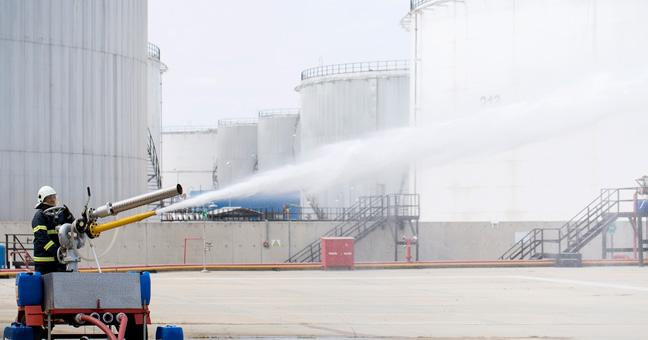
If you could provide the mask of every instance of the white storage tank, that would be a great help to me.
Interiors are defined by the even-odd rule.
[[[329,144],[362,137],[381,130],[406,126],[408,122],[409,80],[408,65],[406,61],[397,60],[329,65],[308,69],[302,72],[300,85],[296,89],[301,96],[300,135],[300,157],[307,157],[320,147]],[[403,170],[380,173],[360,181],[338,183],[333,187],[318,193],[304,193],[310,203],[322,207],[343,207],[352,204],[359,196],[403,192],[408,191],[407,172],[407,165],[402,165]]]
[[[33,216],[37,190],[43,185],[52,185],[59,193],[59,199],[78,214],[85,200],[86,186],[92,186],[93,197],[91,203],[96,205],[146,192],[147,75],[147,1],[118,0],[109,2],[87,1],[9,1],[0,1],[0,116],[3,122],[0,127],[0,190],[6,198],[0,206],[0,220],[29,220]]]
[[[162,142],[164,146],[161,153],[162,157],[162,178],[163,188],[181,183],[186,193],[194,191],[208,191],[216,188],[217,144],[217,129],[208,127],[202,128],[192,127],[190,128],[171,128],[162,132]]]
[[[409,27],[412,45],[411,120],[417,126],[436,124],[520,102],[533,102],[554,90],[602,73],[616,77],[630,76],[644,70],[648,54],[648,2],[640,0],[583,0],[573,1],[475,0],[453,1],[413,0],[410,14],[405,22]],[[545,221],[569,219],[594,198],[602,187],[633,186],[633,179],[643,175],[648,167],[648,158],[639,155],[643,154],[648,116],[644,114],[616,115],[592,125],[564,133],[533,144],[515,147],[499,154],[476,156],[437,167],[429,167],[418,161],[413,189],[421,194],[422,219],[438,221]]]
[[[218,187],[222,188],[244,179],[253,175],[258,170],[257,155],[257,119],[229,119],[227,120],[219,120],[218,125],[218,131],[216,147],[217,155],[217,177]]]
[[[286,165],[294,163],[298,146],[297,143],[297,127],[299,120],[299,109],[276,109],[260,111],[258,115],[258,134],[257,138],[258,160],[258,171],[265,171]]]

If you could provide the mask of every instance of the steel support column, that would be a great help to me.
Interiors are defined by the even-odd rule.
[[[607,245],[607,237],[608,227],[605,227],[601,234],[602,238],[602,259],[607,259],[607,254],[608,250]]]
[[[638,250],[639,266],[643,266],[644,264],[644,252],[643,231],[643,227],[642,223],[643,217],[641,216],[637,216],[637,223],[638,245]]]
[[[416,238],[417,236],[416,245],[416,260],[418,263],[419,259],[419,250],[420,240],[419,225],[419,221],[420,220],[416,219]]]
[[[394,221],[393,225],[394,227],[394,261],[397,262],[398,260],[398,248],[399,244],[398,239],[398,229],[399,227],[397,221]]]

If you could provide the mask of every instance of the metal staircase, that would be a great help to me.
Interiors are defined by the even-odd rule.
[[[158,190],[162,188],[162,183],[160,166],[157,149],[152,135],[150,129],[147,129],[148,133],[147,148],[147,153],[149,160],[147,164],[147,180],[148,190],[151,191]],[[149,208],[152,210],[162,207],[163,203],[162,201],[149,205]]]
[[[504,260],[527,259],[555,258],[563,254],[577,253],[620,217],[634,217],[634,198],[637,188],[617,188],[615,189],[602,189],[600,195],[591,202],[569,221],[559,228],[535,228],[530,231],[503,254],[499,259]]]
[[[391,194],[393,195],[365,196],[358,198],[356,203],[347,209],[347,218],[296,253],[284,262],[290,263],[299,262],[320,262],[321,245],[320,241],[321,237],[354,237],[356,242],[362,239],[377,228],[389,222],[418,219],[419,215],[419,204],[418,195],[414,194]]]

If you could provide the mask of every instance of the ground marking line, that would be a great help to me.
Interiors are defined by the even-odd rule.
[[[288,280],[330,280],[334,281],[347,280],[396,280],[427,279],[499,279],[497,278],[506,279],[510,277],[506,275],[476,275],[472,276],[468,275],[460,276],[443,276],[425,275],[423,276],[373,276],[369,277],[357,276],[337,276],[333,277],[327,276],[312,276],[290,277],[248,277],[244,276],[238,277],[180,277],[160,278],[160,280],[179,281],[219,280],[267,280],[271,281]]]
[[[471,275],[449,276],[424,275],[422,276],[373,276],[369,277],[355,276],[337,276],[333,277],[325,276],[282,277],[248,277],[244,276],[238,277],[213,277],[191,278],[186,277],[166,278],[160,278],[161,280],[176,281],[234,281],[238,280],[273,281],[301,281],[308,280],[343,281],[392,280],[411,280],[430,279],[434,280],[445,279],[483,279],[487,280],[498,279],[513,279],[554,283],[577,285],[593,287],[608,288],[648,292],[648,287],[644,287],[612,283],[556,278],[520,275]]]
[[[568,279],[552,278],[529,276],[525,276],[511,275],[510,278],[514,278],[535,281],[576,285],[595,287],[608,288],[612,288],[628,290],[640,291],[644,291],[648,292],[648,287],[642,287],[619,284],[578,280]]]

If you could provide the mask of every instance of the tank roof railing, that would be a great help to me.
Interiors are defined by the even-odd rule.
[[[211,126],[183,125],[179,125],[177,126],[166,126],[162,128],[162,133],[181,133],[188,132],[186,133],[195,132],[206,132],[218,130],[216,126]]]
[[[257,124],[259,119],[255,118],[236,118],[234,119],[222,119],[218,121],[218,126],[219,128],[223,127],[244,126],[253,126]]]
[[[160,48],[156,45],[150,42],[148,42],[147,49],[148,57],[154,59],[158,61],[161,61],[161,55]]]
[[[392,71],[397,71],[401,70],[404,71],[409,70],[409,64],[407,60],[386,60],[384,61],[358,62],[354,63],[337,64],[320,66],[306,69],[301,74],[301,80],[306,80],[312,78],[334,75],[367,72]]]
[[[261,110],[257,113],[259,118],[278,117],[292,117],[299,116],[300,112],[300,108],[279,108],[275,109],[271,109]]]

